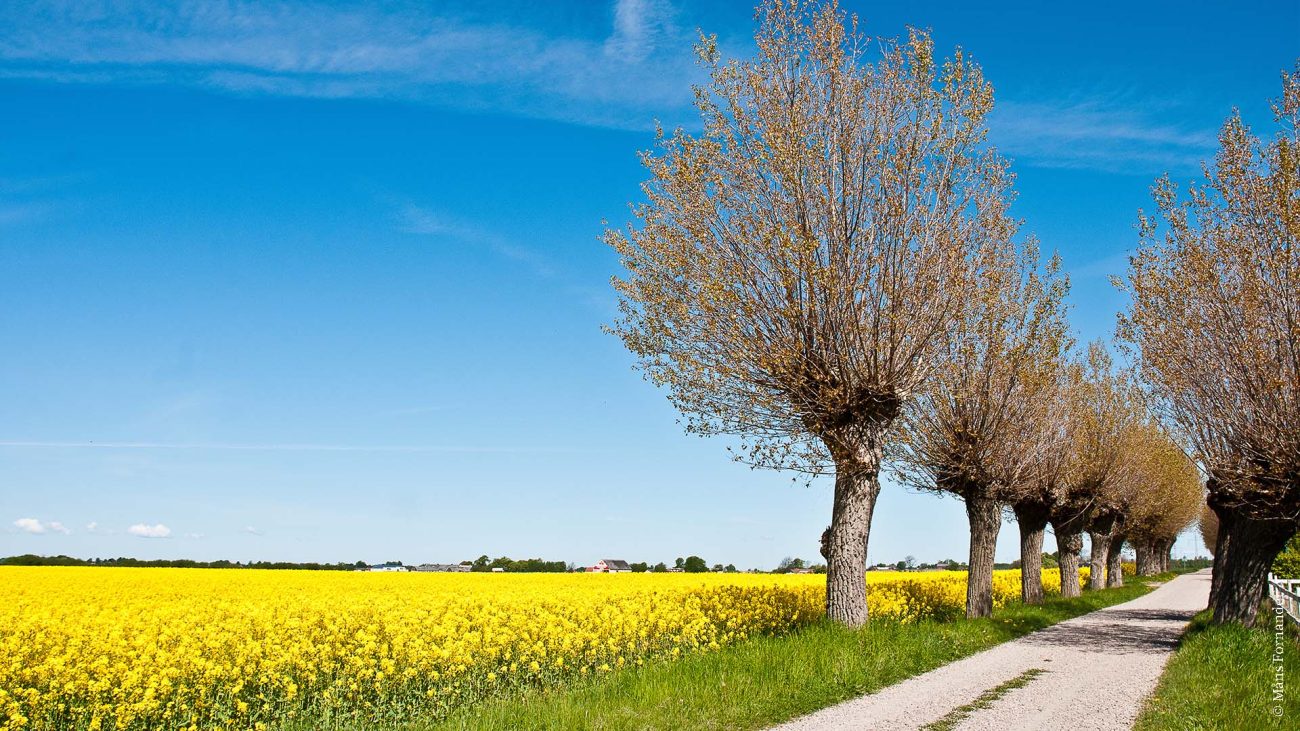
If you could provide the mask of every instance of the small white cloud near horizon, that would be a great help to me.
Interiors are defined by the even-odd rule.
[[[59,533],[67,535],[72,532],[60,522],[56,521],[43,522],[35,518],[24,517],[13,521],[13,525],[23,532],[36,535],[50,533]]]
[[[242,531],[244,533],[249,535],[260,536],[264,533],[253,526],[245,526]]]
[[[138,523],[130,526],[127,530],[128,533],[135,536],[146,538],[168,538],[171,534],[171,530],[165,525],[160,523],[152,525],[142,523]]]
[[[95,532],[98,526],[97,522],[93,521],[85,525],[87,532]]]
[[[204,537],[204,534],[200,533],[186,533],[183,537],[190,539],[200,539]]]

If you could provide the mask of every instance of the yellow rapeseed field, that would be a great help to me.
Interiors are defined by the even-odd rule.
[[[711,650],[753,635],[779,633],[816,620],[823,613],[824,577],[733,574],[448,574],[44,567],[0,567],[0,729],[261,729],[302,718],[320,724],[349,720],[394,721],[416,712],[437,713],[518,687],[547,685],[685,653]],[[960,616],[964,603],[964,572],[870,573],[869,602],[873,617],[909,621]],[[1019,597],[1019,572],[995,572],[995,605]],[[1060,592],[1056,571],[1044,571],[1047,590]]]

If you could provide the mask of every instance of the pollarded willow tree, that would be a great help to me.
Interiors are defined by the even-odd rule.
[[[1063,360],[1071,345],[1064,304],[1069,282],[1060,275],[1060,262],[1055,256],[1044,267],[1033,239],[1018,247],[1012,242],[1013,227],[1000,242],[987,247],[977,262],[977,287],[968,296],[943,363],[924,392],[906,410],[895,462],[903,485],[955,495],[964,501],[970,529],[970,542],[966,613],[968,617],[990,616],[993,608],[993,573],[996,545],[1003,509],[1031,486],[1030,475],[1046,445],[1039,424],[1051,417],[1052,396]]]
[[[1179,445],[1172,440],[1155,424],[1145,424],[1137,430],[1131,449],[1132,471],[1131,479],[1137,487],[1125,519],[1125,532],[1136,553],[1138,575],[1147,576],[1168,570],[1170,550],[1178,535],[1197,520],[1204,502],[1204,488],[1199,470]]]
[[[1191,184],[1184,195],[1166,176],[1154,188],[1155,214],[1141,216],[1141,247],[1131,260],[1126,287],[1131,295],[1130,309],[1120,320],[1121,335],[1135,346],[1143,377],[1162,404],[1166,419],[1185,434],[1207,476],[1208,502],[1221,520],[1215,556],[1215,622],[1253,625],[1270,564],[1300,524],[1300,66],[1283,77],[1283,95],[1273,107],[1279,130],[1270,142],[1261,142],[1235,112],[1221,128],[1219,152],[1199,183]]]
[[[1050,518],[1058,547],[1058,560],[1063,596],[1079,596],[1078,571],[1083,532],[1094,531],[1094,555],[1106,556],[1114,519],[1124,504],[1124,492],[1130,483],[1126,478],[1125,444],[1130,429],[1141,422],[1145,413],[1138,391],[1126,374],[1116,371],[1111,357],[1102,342],[1092,342],[1083,359],[1067,370],[1064,417],[1070,421],[1069,437],[1064,474],[1049,506]]]
[[[1041,604],[1044,596],[1042,580],[1042,550],[1046,528],[1057,500],[1063,496],[1071,445],[1070,428],[1066,397],[1068,386],[1067,369],[1062,362],[1050,380],[1044,382],[1045,387],[1041,396],[1044,402],[1044,417],[1026,425],[1035,430],[1035,448],[1010,506],[1018,526],[1020,541],[1022,600],[1025,604]]]
[[[753,465],[834,475],[833,513],[825,542],[828,556],[827,614],[849,626],[866,623],[865,573],[867,544],[887,436],[902,407],[932,375],[972,282],[972,262],[988,241],[1005,235],[984,213],[1004,210],[1010,184],[1004,161],[983,147],[993,92],[978,68],[959,53],[939,63],[928,35],[913,31],[907,42],[870,44],[834,4],[771,0],[760,6],[756,59],[723,63],[708,39],[699,50],[712,80],[695,95],[704,126],[697,136],[679,130],[642,158],[652,177],[643,187],[647,201],[633,210],[640,224],[607,233],[606,240],[619,254],[626,271],[616,282],[622,316],[611,328],[638,358],[649,379],[666,388],[692,433],[736,435],[743,445],[737,456]]]

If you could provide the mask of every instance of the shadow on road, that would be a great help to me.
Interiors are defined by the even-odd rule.
[[[1083,652],[1123,654],[1168,652],[1176,647],[1184,627],[1196,612],[1165,609],[1117,609],[1100,611],[1091,616],[1051,627],[1023,638],[1022,643],[1033,646],[1073,649]]]

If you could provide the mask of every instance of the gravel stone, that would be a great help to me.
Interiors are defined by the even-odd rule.
[[[1006,693],[987,708],[973,711],[955,727],[963,731],[1103,731],[1131,729],[1144,701],[1153,690],[1188,621],[1207,605],[1210,580],[1209,570],[1180,576],[1139,598],[1075,618],[997,646],[869,695],[839,704],[773,728],[777,731],[823,731],[838,729],[914,730],[943,718],[958,707],[971,703],[986,691],[1036,668],[1045,671],[1026,685]]]

